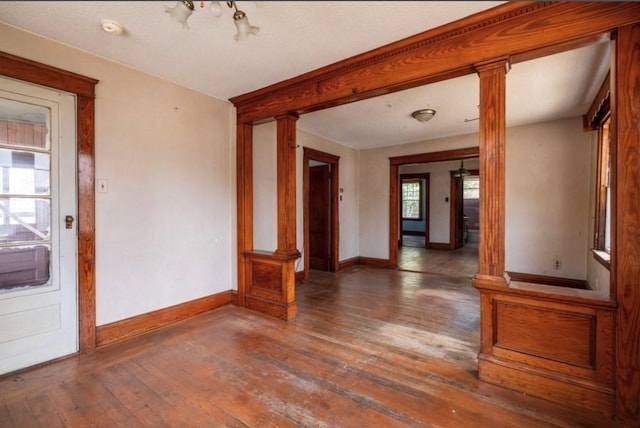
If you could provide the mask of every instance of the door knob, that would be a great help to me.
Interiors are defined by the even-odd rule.
[[[65,228],[67,229],[71,229],[74,221],[74,217],[70,215],[66,215],[65,218]]]

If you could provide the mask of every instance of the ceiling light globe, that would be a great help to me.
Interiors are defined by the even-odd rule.
[[[167,7],[165,8],[165,12],[168,13],[171,18],[177,22],[182,24],[183,28],[189,29],[187,22],[188,18],[190,17],[194,10],[194,6],[192,1],[178,1],[173,8]]]
[[[218,17],[222,16],[223,12],[223,9],[219,1],[212,1],[210,5],[210,10],[213,16],[217,18]]]
[[[242,41],[247,39],[250,34],[256,35],[259,31],[259,27],[250,25],[249,21],[244,12],[238,10],[234,14],[233,18],[237,29],[237,34],[234,36],[236,41]]]

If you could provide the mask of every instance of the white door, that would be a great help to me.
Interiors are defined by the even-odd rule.
[[[76,352],[78,347],[76,236],[76,153],[75,95],[34,85],[0,76],[0,374],[26,367]]]

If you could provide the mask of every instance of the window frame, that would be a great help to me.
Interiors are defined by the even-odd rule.
[[[424,220],[423,204],[424,204],[423,196],[424,190],[424,179],[418,178],[408,178],[401,177],[400,184],[400,193],[401,213],[401,217],[402,221],[413,221],[420,222]],[[416,183],[418,184],[418,217],[404,217],[404,205],[405,201],[403,188],[405,183],[409,184]]]
[[[610,260],[611,248],[606,246],[607,238],[607,234],[611,238],[612,229],[607,230],[607,224],[611,225],[607,221],[607,210],[611,215],[611,193],[613,190],[611,184],[611,135],[610,131],[611,117],[610,112],[607,112],[597,126],[598,136],[596,176],[595,220],[593,242],[593,251],[595,259],[608,269],[610,269]],[[606,197],[609,192],[609,199]]]

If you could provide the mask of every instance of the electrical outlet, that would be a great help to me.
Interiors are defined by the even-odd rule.
[[[559,270],[561,266],[561,264],[559,259],[556,259],[554,265],[554,269]]]
[[[98,179],[97,182],[97,191],[100,193],[108,193],[108,180],[106,179]]]

